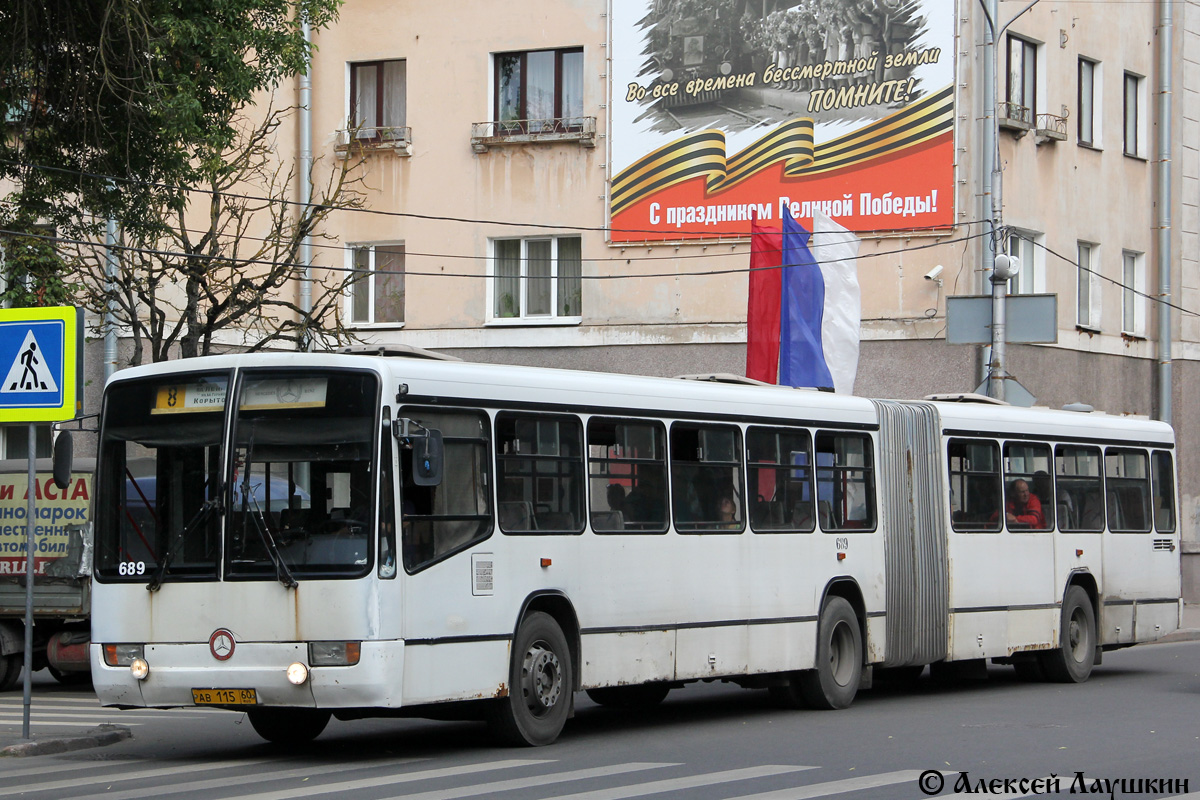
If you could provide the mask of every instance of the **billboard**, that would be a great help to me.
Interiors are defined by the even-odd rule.
[[[613,242],[748,236],[751,217],[778,221],[786,211],[811,228],[811,208],[818,207],[852,232],[951,227],[954,221],[954,0],[612,0],[610,214]]]
[[[87,523],[91,496],[91,473],[72,473],[70,484],[62,491],[56,487],[51,474],[37,472],[35,488],[36,513],[34,574],[43,575],[49,563],[68,554],[68,525]],[[28,475],[24,473],[0,473],[0,579],[12,575],[24,574],[26,570],[27,537]]]

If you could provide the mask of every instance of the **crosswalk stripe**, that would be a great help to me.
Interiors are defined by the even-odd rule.
[[[45,726],[68,727],[82,727],[90,729],[107,720],[98,720],[91,722],[84,720],[44,720],[35,718],[31,718],[30,725]],[[15,728],[23,726],[23,720],[18,720],[14,721],[0,721],[0,728]],[[121,724],[130,727],[134,727],[144,725],[144,722],[129,722]]]
[[[121,789],[120,798],[131,800],[134,798],[157,797],[174,794],[223,788],[270,781],[281,781],[299,777],[307,777],[315,775],[331,776],[350,771],[362,771],[367,764],[358,763],[333,767],[321,765],[243,776],[224,777],[190,782],[171,786],[157,786],[139,790]],[[105,791],[89,795],[73,796],[71,800],[111,800],[113,793]],[[388,766],[410,764],[428,760],[415,758],[388,762]]]
[[[527,766],[538,766],[555,762],[550,760],[512,759],[419,771],[351,781],[335,784],[321,784],[312,786],[294,787],[290,789],[263,793],[246,793],[227,796],[224,800],[231,800],[236,797],[251,797],[255,800],[288,800],[292,798],[337,792],[341,793],[399,783],[409,783],[424,780]]]
[[[615,787],[555,797],[548,800],[620,800],[624,798],[639,797],[656,793],[701,787],[717,784],[808,770],[817,768],[812,766],[762,765],[719,772],[702,774],[619,787]]]
[[[858,777],[748,795],[743,795],[727,800],[804,800],[842,793],[865,790],[909,782],[915,782],[923,772],[917,770],[905,770]]]
[[[31,775],[45,776],[49,771],[55,774],[86,769],[123,769],[128,768],[131,762],[123,761],[88,761],[72,762],[55,760],[52,768],[47,767],[43,759],[39,758],[40,766],[22,768],[7,770],[0,770],[0,777],[6,781],[15,778]]]
[[[234,760],[197,764],[186,763],[179,765],[123,773],[118,776],[104,776],[101,780],[111,782],[124,782],[167,775],[174,775],[216,769],[252,766],[275,762],[274,758],[260,758],[257,759]],[[37,784],[0,789],[0,796],[69,789],[92,784],[98,780],[94,777],[51,781]]]
[[[570,781],[586,780],[592,778],[626,774],[639,771],[680,765],[672,763],[633,763],[575,770],[500,781],[490,781],[486,783],[440,790],[433,790],[421,793],[398,795],[406,800],[450,800],[531,788]],[[335,791],[332,787],[326,791]]]
[[[90,723],[109,722],[119,724],[125,720],[137,719],[144,720],[163,720],[166,718],[161,715],[132,713],[128,714],[116,714],[97,712],[78,712],[74,713],[62,712],[40,712],[35,710],[30,713],[31,719],[75,719]],[[16,714],[0,711],[0,722],[8,721],[19,722],[23,721],[23,714]],[[171,716],[178,718],[189,716],[187,712],[182,712]],[[233,719],[232,714],[229,719]]]

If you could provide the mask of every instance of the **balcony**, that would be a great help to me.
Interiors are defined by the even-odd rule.
[[[1035,140],[1038,145],[1060,141],[1064,141],[1067,137],[1067,115],[1060,116],[1046,113],[1037,115],[1037,120],[1035,128]]]
[[[412,156],[411,128],[407,126],[378,126],[338,130],[335,152],[341,159],[347,157],[350,153],[365,154],[372,152],[391,152],[401,156]]]
[[[1009,102],[1003,102],[998,105],[998,124],[1000,129],[1012,131],[1018,139],[1034,128],[1034,115],[1032,109],[1017,103]]]
[[[485,153],[490,147],[511,145],[568,142],[577,142],[581,147],[592,148],[596,147],[596,117],[574,117],[566,118],[495,121],[472,123],[471,144],[474,153]]]

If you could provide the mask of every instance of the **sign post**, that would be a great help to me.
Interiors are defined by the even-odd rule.
[[[82,343],[82,309],[70,307],[8,309],[0,310],[0,401],[0,419],[13,422],[28,422],[28,470],[26,524],[26,593],[22,738],[30,739],[33,610],[34,600],[36,506],[36,423],[63,421],[75,418],[79,404]]]

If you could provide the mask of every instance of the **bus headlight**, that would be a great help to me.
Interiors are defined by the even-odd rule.
[[[135,659],[144,659],[144,646],[140,644],[103,644],[102,649],[105,665],[116,667],[121,666],[131,666]]]
[[[142,658],[135,658],[130,665],[130,672],[133,677],[139,681],[147,679],[149,668],[148,663]]]
[[[352,642],[343,642],[327,641],[325,642],[310,642],[308,646],[309,654],[309,663],[314,666],[351,666],[359,663],[361,643],[356,641]]]
[[[301,686],[308,680],[308,669],[304,664],[297,662],[293,662],[286,670],[287,679],[294,685]]]

